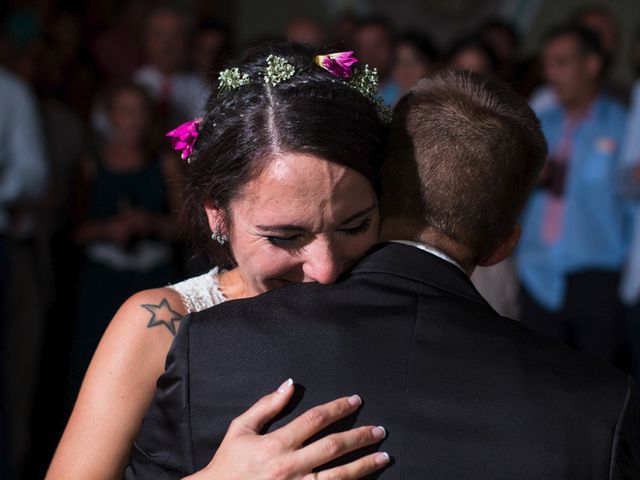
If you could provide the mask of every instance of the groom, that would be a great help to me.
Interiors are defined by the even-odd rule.
[[[147,479],[165,471],[163,465],[172,465],[176,477],[206,466],[232,419],[281,379],[290,376],[306,388],[296,412],[351,392],[363,396],[366,405],[352,421],[360,425],[377,422],[388,429],[384,446],[396,464],[379,474],[381,478],[428,479],[488,478],[497,479],[639,478],[638,399],[634,382],[612,368],[536,334],[516,322],[499,316],[474,289],[468,277],[477,265],[493,264],[508,256],[520,237],[516,220],[546,157],[546,145],[536,118],[522,99],[505,87],[476,75],[449,72],[419,82],[397,107],[391,131],[391,154],[383,172],[382,237],[390,241],[377,246],[341,281],[333,285],[295,285],[281,288],[251,300],[231,302],[185,318],[172,348],[165,373],[134,450],[131,469]]]

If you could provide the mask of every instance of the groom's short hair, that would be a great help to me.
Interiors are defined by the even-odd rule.
[[[509,236],[543,165],[547,154],[547,145],[538,120],[523,98],[502,82],[467,72],[443,71],[417,83],[396,107],[390,133],[390,153],[383,167],[383,215],[394,223],[402,225],[406,228],[433,229],[464,247],[467,254],[464,260],[478,264]]]

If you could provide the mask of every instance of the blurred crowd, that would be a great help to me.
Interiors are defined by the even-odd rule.
[[[103,331],[120,304],[135,291],[168,284],[211,268],[182,242],[178,223],[183,168],[179,157],[169,149],[164,133],[187,120],[199,116],[226,60],[252,45],[234,45],[231,26],[214,18],[186,16],[184,11],[144,0],[123,1],[110,22],[95,26],[83,10],[37,9],[38,2],[25,2],[4,12],[0,45],[0,324],[3,371],[0,411],[0,477],[11,470],[13,478],[41,478],[60,435],[86,367]],[[522,242],[514,257],[498,265],[477,270],[472,280],[497,310],[565,343],[640,375],[640,219],[636,208],[640,190],[640,79],[634,86],[617,84],[610,79],[610,65],[626,55],[640,77],[640,35],[636,35],[631,52],[620,51],[617,20],[609,9],[601,6],[582,9],[544,37],[536,56],[523,58],[520,34],[510,23],[495,18],[442,49],[423,31],[399,31],[387,17],[360,18],[346,11],[328,26],[311,18],[291,18],[280,38],[262,38],[255,41],[288,40],[336,50],[354,50],[360,61],[378,69],[381,97],[392,107],[414,82],[442,68],[472,70],[500,77],[528,99],[541,120],[549,145],[549,159],[522,217]]]

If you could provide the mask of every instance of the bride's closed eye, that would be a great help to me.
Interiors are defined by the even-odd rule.
[[[299,248],[304,239],[304,234],[303,233],[286,236],[264,236],[271,244],[284,248]],[[364,233],[368,231],[372,222],[372,218],[367,218],[355,227],[337,229],[337,232],[350,236],[356,236]]]
[[[303,239],[303,234],[295,234],[297,235],[285,236],[266,236],[267,241],[276,246],[285,247],[292,247]]]
[[[338,232],[343,233],[347,235],[354,236],[367,232],[372,222],[372,218],[367,218],[360,224],[354,227],[348,228],[339,229]]]

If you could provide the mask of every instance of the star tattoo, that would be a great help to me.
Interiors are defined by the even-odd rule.
[[[157,305],[149,304],[142,304],[141,306],[153,314],[147,326],[149,328],[151,328],[160,325],[164,325],[171,333],[174,337],[176,334],[176,329],[175,322],[180,321],[182,317],[179,313],[172,310],[169,303],[166,299],[162,299],[161,303]]]

